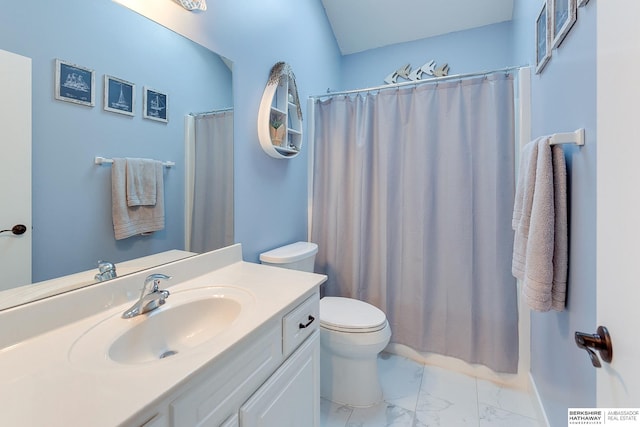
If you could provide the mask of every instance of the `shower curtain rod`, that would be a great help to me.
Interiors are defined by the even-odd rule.
[[[210,115],[227,112],[232,111],[233,111],[234,107],[230,107],[228,108],[222,109],[205,112],[195,113],[190,113],[188,114],[195,117],[198,116],[203,116]]]
[[[428,79],[413,81],[402,82],[393,84],[382,85],[368,88],[333,92],[327,92],[326,94],[310,96],[311,99],[316,99],[338,95],[343,95],[382,90],[426,83],[430,83],[450,80],[467,78],[492,74],[502,72],[507,72],[524,68],[528,66],[513,66],[500,69],[489,71],[451,75],[449,76],[435,77]]]

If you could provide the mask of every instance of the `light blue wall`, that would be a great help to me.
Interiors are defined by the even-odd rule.
[[[208,50],[172,33],[110,1],[58,0],[54,2],[17,2],[1,0],[0,27],[0,48],[33,58],[33,280],[37,281],[95,267],[98,258],[116,262],[183,246],[184,142],[184,115],[189,112],[210,110],[232,105],[231,75],[228,68]],[[115,242],[111,217],[111,190],[110,167],[93,165],[95,155],[110,157],[147,157],[175,161],[178,167],[165,173],[166,229],[149,237],[135,237]],[[91,108],[54,100],[54,58],[66,60],[95,70],[95,107]],[[137,83],[135,118],[103,111],[103,77],[105,73]],[[142,85],[165,91],[169,94],[169,124],[142,119]]]
[[[406,43],[402,43],[344,56],[342,62],[342,78],[340,90],[372,87],[385,84],[384,79],[392,72],[408,63],[415,69],[432,60],[436,61],[436,65],[449,64],[449,75],[498,69],[521,64],[512,62],[512,25],[510,21],[469,30],[456,32]],[[332,90],[339,89],[332,86]],[[399,78],[399,82],[405,81]]]
[[[531,313],[531,373],[552,427],[565,426],[568,407],[592,407],[596,405],[596,370],[592,367],[585,351],[577,348],[573,336],[575,331],[595,332],[596,324],[596,140],[596,1],[578,9],[578,21],[560,47],[552,52],[552,58],[540,75],[534,75],[532,82],[532,137],[582,128],[586,129],[585,147],[564,146],[568,167],[570,223],[569,283],[566,310],[562,312]],[[527,55],[533,63],[534,22],[538,12],[538,3],[527,0],[516,0],[514,19],[518,44],[515,55]]]
[[[540,9],[542,3],[537,1],[518,0],[514,0],[514,7],[512,21],[513,30],[512,39],[513,40],[512,47],[513,48],[512,55],[515,63],[522,64],[532,64],[535,58],[535,20]]]
[[[248,261],[257,261],[261,252],[283,244],[307,239],[307,165],[308,157],[307,136],[305,134],[302,153],[292,159],[283,160],[271,158],[261,149],[257,136],[256,119],[261,98],[271,68],[278,60],[290,63],[296,76],[300,99],[304,100],[310,95],[324,92],[327,87],[335,87],[339,80],[340,53],[320,0],[303,1],[295,0],[246,0],[240,3],[226,0],[208,0],[208,13],[202,15],[201,27],[197,31],[203,43],[234,61],[235,141],[235,239],[243,244],[243,256]],[[310,123],[303,105],[304,126]]]

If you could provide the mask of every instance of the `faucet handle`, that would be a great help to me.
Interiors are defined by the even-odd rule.
[[[98,267],[99,273],[94,276],[95,280],[102,281],[113,279],[117,277],[116,268],[114,264],[110,262],[106,261],[98,260]]]
[[[100,273],[102,273],[113,270],[115,271],[115,265],[112,263],[107,261],[99,260],[98,263],[98,269]]]
[[[143,293],[147,292],[148,287],[149,289],[149,284],[152,284],[152,288],[148,292],[158,292],[159,288],[160,280],[168,280],[173,277],[164,274],[158,273],[147,276],[144,282]]]

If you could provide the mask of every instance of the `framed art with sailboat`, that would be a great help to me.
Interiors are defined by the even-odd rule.
[[[117,113],[133,116],[135,115],[135,84],[128,81],[111,76],[105,74],[104,79],[104,110]]]
[[[55,88],[54,95],[55,99],[87,106],[92,107],[95,105],[94,96],[94,70],[64,61],[57,59],[55,61]]]
[[[149,119],[168,123],[168,113],[169,103],[168,94],[159,91],[145,86],[143,92],[144,98],[143,117]]]

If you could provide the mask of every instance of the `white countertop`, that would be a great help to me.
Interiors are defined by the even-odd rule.
[[[199,369],[234,350],[234,346],[246,336],[270,320],[285,313],[292,304],[297,304],[317,291],[317,286],[325,280],[325,276],[242,262],[240,244],[231,247],[179,261],[151,270],[106,282],[102,287],[113,287],[111,303],[99,302],[105,309],[46,331],[46,325],[37,325],[43,333],[14,342],[0,350],[0,424],[14,427],[31,426],[89,426],[93,427],[122,425],[147,406],[156,404],[175,387],[185,381]],[[188,288],[219,285],[238,287],[251,293],[256,299],[249,313],[244,313],[230,329],[217,335],[215,339],[189,351],[150,364],[126,365],[111,363],[96,364],[95,368],[69,361],[69,352],[75,342],[81,335],[103,319],[123,312],[137,297],[137,292],[146,274],[157,273],[171,274],[174,278],[165,287],[173,292]],[[35,317],[34,322],[47,324],[49,316],[56,319],[51,323],[63,322],[55,317],[70,317],[57,314],[64,305],[71,312],[86,298],[92,299],[103,296],[90,288],[67,294],[67,301],[61,296],[15,308],[10,310],[28,310],[23,313],[0,313],[0,324],[3,330],[21,327],[15,322]],[[113,296],[121,294],[125,288],[128,298],[125,302]],[[208,264],[216,269],[201,274]],[[83,291],[87,295],[76,295]]]

